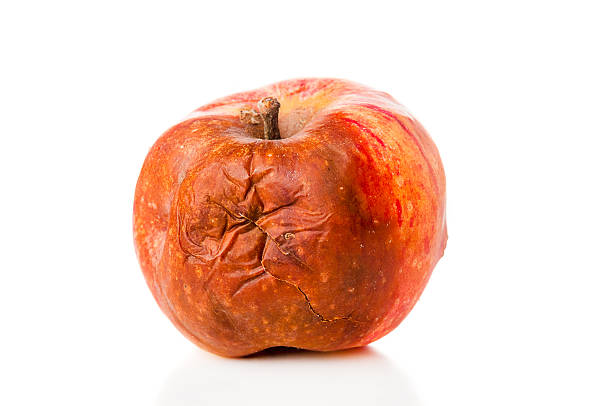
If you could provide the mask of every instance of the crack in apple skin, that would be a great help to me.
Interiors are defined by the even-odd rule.
[[[290,285],[294,287],[303,295],[307,305],[308,305],[309,309],[320,321],[325,323],[338,321],[339,320],[347,320],[356,323],[363,323],[363,322],[352,318],[351,315],[343,316],[336,316],[331,319],[326,318],[315,310],[310,301],[307,295],[298,285],[288,281],[280,278],[276,276],[267,270],[263,264],[262,265],[265,271],[265,272],[274,278],[279,281]]]
[[[219,207],[229,216],[236,219],[243,219],[246,223],[251,224],[257,228],[262,233],[266,236],[265,242],[258,255],[261,264],[262,272],[258,273],[254,276],[250,276],[243,281],[232,295],[232,297],[242,290],[244,285],[250,283],[259,278],[265,273],[277,280],[292,286],[299,291],[304,298],[309,309],[321,322],[332,322],[340,320],[346,320],[357,323],[363,323],[360,321],[352,318],[350,314],[345,316],[335,316],[331,318],[325,317],[314,308],[308,296],[301,287],[297,284],[279,277],[272,273],[265,266],[263,257],[266,250],[268,241],[272,241],[283,255],[290,257],[310,271],[313,270],[293,252],[283,250],[281,246],[272,235],[271,235],[254,220],[243,215],[237,215],[228,209],[223,205],[209,198],[207,201]],[[278,208],[291,206],[289,205],[283,205]]]
[[[350,314],[345,316],[335,316],[330,319],[325,317],[317,311],[314,308],[308,296],[300,286],[292,282],[280,278],[269,271],[265,266],[263,262],[263,254],[267,246],[267,242],[271,240],[276,245],[280,252],[287,256],[291,256],[294,259],[301,265],[310,269],[301,259],[291,252],[283,251],[279,243],[264,229],[251,219],[246,219],[250,222],[266,235],[266,241],[261,253],[262,258],[261,263],[264,270],[271,276],[280,281],[288,284],[296,288],[303,296],[311,312],[315,314],[322,322],[331,322],[339,320],[348,320],[353,322],[360,323],[360,321],[352,318]]]

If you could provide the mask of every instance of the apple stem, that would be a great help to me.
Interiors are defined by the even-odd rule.
[[[278,124],[278,116],[280,108],[280,104],[276,98],[272,97],[265,97],[259,101],[257,105],[260,112],[253,110],[241,110],[240,115],[241,121],[246,125],[254,125],[256,126],[263,123],[263,137],[259,136],[261,138],[268,140],[276,140],[281,139]]]
[[[280,104],[276,98],[272,97],[266,97],[258,102],[258,107],[263,119],[264,129],[264,139],[272,140],[276,140],[281,138],[280,133],[278,126],[278,115],[280,107]]]

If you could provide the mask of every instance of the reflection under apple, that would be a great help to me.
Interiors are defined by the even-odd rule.
[[[222,358],[199,351],[190,354],[168,377],[160,392],[157,405],[161,406],[172,405],[255,405],[259,404],[274,405],[278,404],[305,405],[421,405],[410,383],[397,366],[390,360],[372,348],[365,348],[327,353],[320,353],[284,348],[275,348],[246,358],[234,359]]]

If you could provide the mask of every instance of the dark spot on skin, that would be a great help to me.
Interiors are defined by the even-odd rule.
[[[402,209],[400,201],[397,199],[396,198],[395,203],[397,213],[398,221],[399,226],[401,226],[403,221],[402,218]]]

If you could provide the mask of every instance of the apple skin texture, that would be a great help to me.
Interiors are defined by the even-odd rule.
[[[446,245],[445,176],[438,150],[422,126],[389,95],[349,81],[333,79],[302,79],[280,82],[263,88],[219,99],[194,111],[182,122],[169,129],[157,140],[146,158],[136,186],[133,225],[136,250],[146,281],[162,311],[185,336],[204,349],[223,356],[245,356],[270,347],[285,346],[320,351],[330,351],[365,346],[392,331],[414,307]],[[260,98],[275,97],[281,104],[278,122],[281,140],[256,139],[257,125],[246,125],[240,118],[242,109],[256,109]]]

